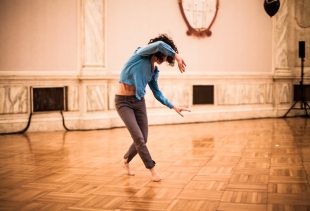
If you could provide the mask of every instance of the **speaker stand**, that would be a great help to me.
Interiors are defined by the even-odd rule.
[[[301,58],[301,79],[300,83],[301,91],[301,99],[300,101],[295,101],[293,105],[291,107],[285,114],[283,117],[287,117],[286,116],[292,109],[299,110],[304,110],[306,114],[306,117],[310,117],[309,116],[307,109],[310,109],[310,107],[308,103],[305,99],[304,85],[303,81],[304,75],[304,58]],[[299,102],[300,102],[300,108],[295,108],[295,105]]]

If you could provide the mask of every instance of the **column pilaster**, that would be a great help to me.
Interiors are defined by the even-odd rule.
[[[81,26],[81,40],[82,44],[81,57],[81,62],[82,66],[81,75],[99,75],[103,74],[106,67],[105,36],[105,0],[81,0]]]
[[[289,40],[291,35],[290,30],[290,16],[289,3],[291,3],[287,0],[281,0],[281,3],[280,8],[278,12],[274,17],[274,71],[274,75],[277,76],[286,76],[291,75],[291,71],[289,65],[289,46],[290,48]]]

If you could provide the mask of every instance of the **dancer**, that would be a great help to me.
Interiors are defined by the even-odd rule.
[[[155,167],[155,162],[153,161],[146,145],[148,136],[148,121],[144,96],[146,92],[146,85],[148,84],[156,99],[171,109],[173,109],[183,117],[181,111],[190,111],[188,108],[175,106],[167,99],[163,95],[158,86],[157,80],[159,75],[159,71],[155,63],[159,65],[166,61],[170,66],[174,66],[175,60],[177,61],[178,67],[181,73],[185,72],[185,63],[178,53],[177,48],[172,39],[170,39],[166,34],[162,34],[157,37],[150,40],[147,46],[137,48],[136,50],[124,66],[120,76],[118,87],[115,98],[115,106],[117,111],[127,128],[133,140],[133,142],[125,154],[123,159],[121,162],[121,166],[125,169],[127,174],[133,176],[134,174],[130,169],[129,163],[135,156],[138,153],[146,168],[150,170],[152,177],[152,181],[159,182],[161,178]]]

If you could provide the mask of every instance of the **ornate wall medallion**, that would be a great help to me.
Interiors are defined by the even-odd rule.
[[[211,30],[210,29],[215,20],[216,17],[218,12],[219,4],[219,0],[178,0],[179,6],[183,17],[188,28],[187,32],[187,35],[191,36],[191,35],[200,37],[211,36],[212,34]]]

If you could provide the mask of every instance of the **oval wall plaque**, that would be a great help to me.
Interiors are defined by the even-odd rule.
[[[219,6],[219,0],[178,0],[179,6],[183,17],[188,29],[186,33],[190,36],[192,35],[200,37],[211,36],[212,34],[211,30],[210,29],[216,18]]]

